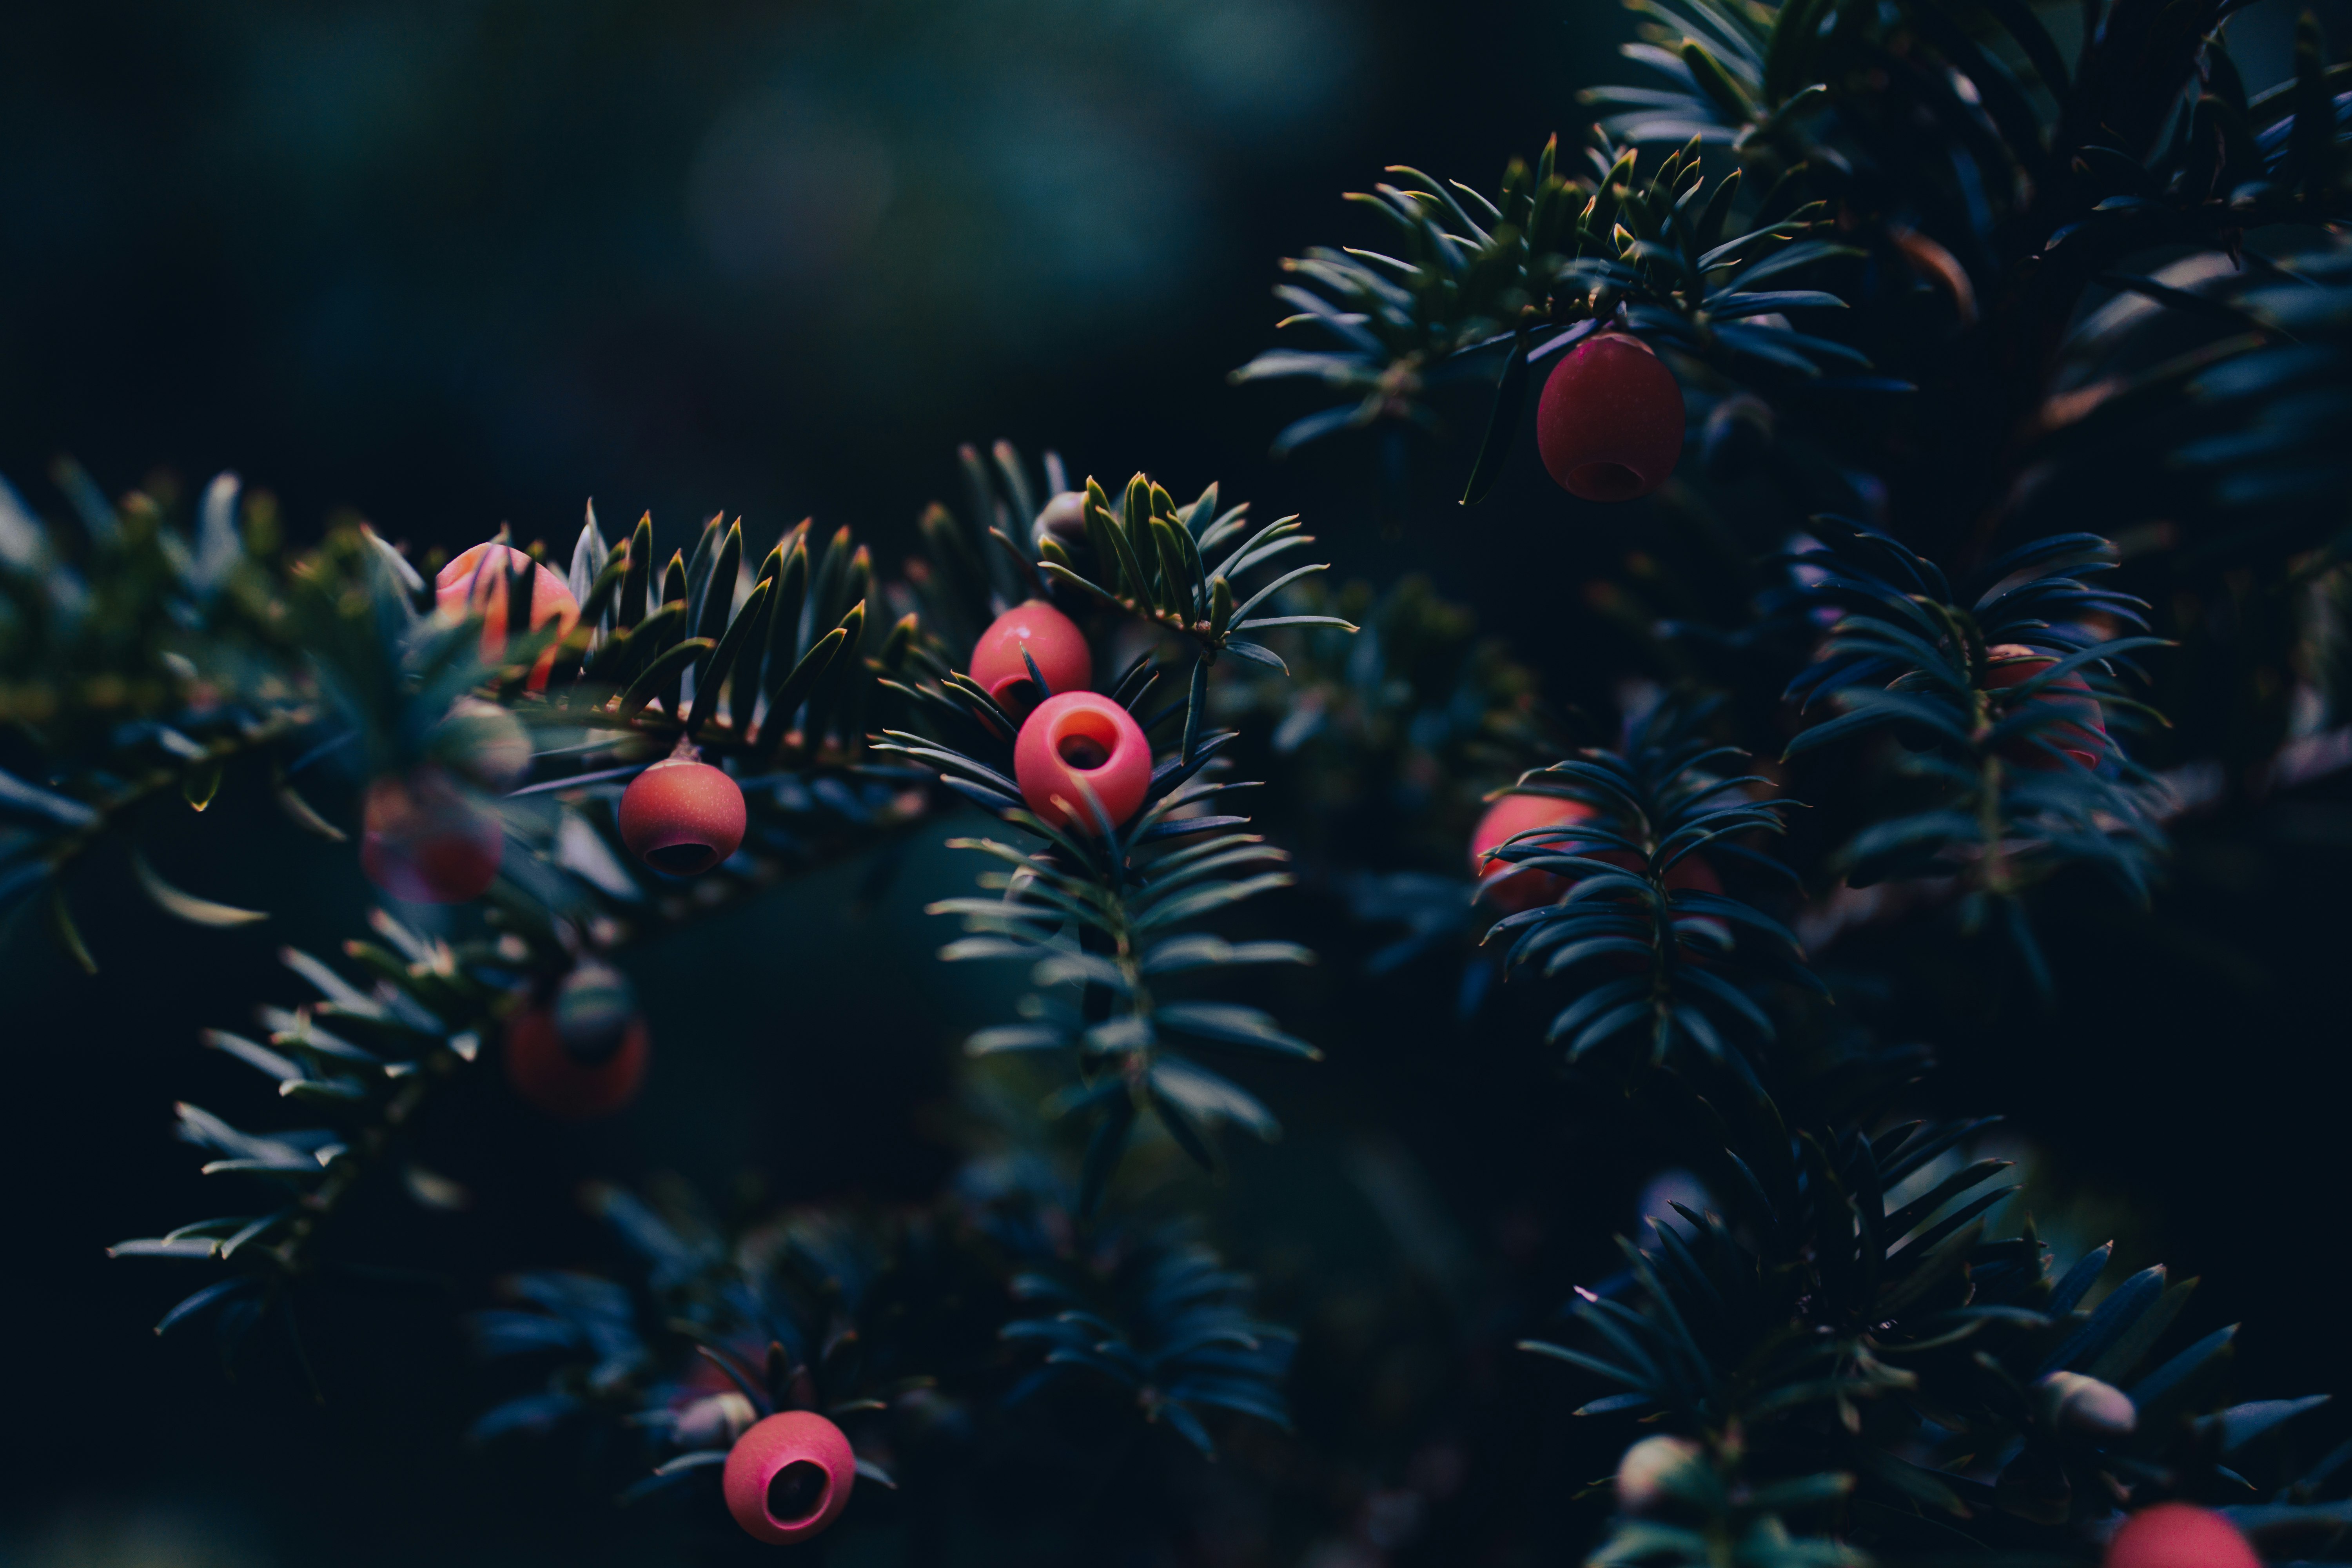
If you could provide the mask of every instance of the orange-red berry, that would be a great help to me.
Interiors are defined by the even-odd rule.
[[[1150,743],[1137,721],[1111,698],[1087,691],[1060,692],[1039,705],[1024,723],[1014,744],[1015,776],[1025,802],[1047,824],[1093,833],[1097,826],[1096,812],[1085,803],[1089,791],[1113,826],[1122,825],[1140,808],[1150,789],[1153,768]]]
[[[1685,415],[1680,387],[1674,375],[1643,343],[1625,334],[1602,331],[1569,349],[1548,380],[1538,403],[1536,435],[1542,461],[1556,482],[1582,500],[1617,502],[1643,496],[1664,483],[1678,461],[1684,440]]]
[[[968,675],[1017,719],[1040,700],[1027,664],[1033,659],[1052,695],[1086,690],[1092,679],[1091,653],[1081,631],[1068,616],[1043,600],[1030,600],[1011,609],[992,622],[975,643]]]
[[[727,858],[740,847],[747,826],[746,806],[739,785],[719,768],[683,758],[671,758],[647,768],[630,783],[620,804],[617,825],[628,851],[656,869],[680,877],[698,875]]]
[[[2261,1568],[2261,1560],[2242,1533],[2221,1514],[2190,1504],[2168,1501],[2140,1510],[2126,1521],[2110,1539],[2103,1559],[2104,1568]]]
[[[503,826],[497,809],[441,769],[428,764],[373,781],[363,795],[361,864],[369,880],[392,896],[415,902],[459,903],[479,897],[493,882],[503,853]]]
[[[506,645],[509,600],[509,574],[527,568],[532,573],[529,627],[535,630],[555,622],[559,639],[577,624],[581,609],[563,579],[518,549],[490,542],[472,547],[448,562],[436,576],[436,608],[454,620],[473,612],[484,619],[479,653],[485,665],[498,666]],[[535,659],[527,684],[534,691],[545,688],[556,654],[552,644]]]
[[[855,1451],[839,1427],[826,1417],[807,1410],[782,1412],[758,1422],[735,1441],[723,1469],[723,1491],[730,1512],[745,1531],[761,1542],[782,1544],[808,1539],[830,1526],[845,1508],[856,1478]]]

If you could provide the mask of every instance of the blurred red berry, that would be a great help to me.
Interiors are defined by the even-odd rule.
[[[1537,412],[1538,446],[1544,464],[1555,481],[1575,495],[1593,501],[1620,501],[1644,496],[1663,484],[1677,464],[1684,440],[1685,415],[1680,387],[1672,373],[1640,341],[1621,333],[1602,332],[1587,339],[1567,352],[1546,383]]]
[[[416,902],[459,903],[479,897],[494,880],[503,851],[503,826],[498,810],[438,767],[427,764],[373,781],[363,798],[361,864],[369,879],[392,897]]]
[[[2261,1560],[2247,1541],[2228,1520],[2217,1512],[2186,1503],[2167,1502],[2138,1511],[2126,1520],[2110,1539],[2103,1561],[2104,1568],[2261,1568]]]
[[[746,806],[740,788],[723,770],[697,761],[676,756],[649,767],[632,781],[625,792],[618,812],[619,831],[628,850],[649,866],[673,876],[695,876],[723,861],[740,847],[747,826]]]
[[[644,1019],[633,1016],[620,1030],[613,1050],[586,1059],[567,1046],[554,1008],[534,1005],[513,1016],[506,1029],[504,1058],[507,1079],[519,1096],[546,1114],[565,1121],[584,1121],[609,1115],[631,1102],[642,1085],[649,1058],[649,1033]]]
[[[723,1489],[729,1510],[744,1531],[760,1541],[781,1544],[809,1539],[830,1526],[845,1508],[856,1478],[855,1454],[844,1433],[832,1421],[813,1412],[794,1410],[773,1415],[755,1424],[733,1444],[723,1470]]]
[[[1057,826],[1075,826],[1090,834],[1097,826],[1094,811],[1083,803],[1089,790],[1113,826],[1122,825],[1140,808],[1149,791],[1153,767],[1150,744],[1135,720],[1111,698],[1087,691],[1058,693],[1039,705],[1023,724],[1014,747],[1016,778],[1026,804],[1047,824]]]
[[[975,643],[968,674],[1017,720],[1039,700],[1023,650],[1034,660],[1052,695],[1086,690],[1092,678],[1091,654],[1082,632],[1067,616],[1042,600],[1030,600],[1011,609],[990,625]]]

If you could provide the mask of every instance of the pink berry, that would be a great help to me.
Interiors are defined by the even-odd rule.
[[[2127,1519],[2110,1539],[2103,1560],[2104,1568],[2261,1568],[2260,1559],[2246,1540],[2226,1518],[2214,1511],[2186,1503],[2167,1502],[2140,1510]]]
[[[442,770],[429,764],[373,781],[363,798],[361,864],[368,879],[394,897],[415,902],[461,903],[481,896],[494,880],[502,855],[504,834],[499,813]]]
[[[1665,481],[1677,463],[1684,439],[1684,408],[1680,387],[1672,373],[1640,341],[1621,333],[1601,332],[1570,349],[1547,381],[1537,411],[1537,437],[1541,458],[1554,480],[1573,494],[1590,500],[1621,501],[1648,494]]]
[[[562,579],[517,549],[492,542],[472,547],[447,563],[436,576],[436,608],[453,620],[472,612],[482,616],[481,658],[486,665],[498,666],[505,647],[509,610],[509,574],[527,566],[532,571],[530,623],[533,631],[555,621],[559,639],[577,624],[581,608]],[[526,684],[532,690],[544,689],[556,655],[551,645],[536,658]]]
[[[784,1544],[813,1537],[830,1526],[845,1508],[856,1479],[856,1456],[840,1427],[816,1413],[795,1410],[777,1414],[757,1423],[734,1442],[723,1469],[723,1491],[730,1512],[747,1533],[764,1542]]]
[[[1517,834],[1538,828],[1567,826],[1591,819],[1591,808],[1575,800],[1534,795],[1507,795],[1492,804],[1473,831],[1470,858],[1473,871],[1479,877],[1481,899],[1507,915],[1556,901],[1576,879],[1539,869],[1515,869],[1513,861],[1485,859],[1486,851],[1498,847]],[[1721,892],[1720,880],[1703,857],[1694,854],[1678,860],[1665,879],[1668,889]],[[1633,870],[1641,864],[1632,853],[1564,842],[1546,847],[1554,852],[1574,854]]]
[[[1014,746],[1016,779],[1028,806],[1049,825],[1097,831],[1097,815],[1085,802],[1089,790],[1113,826],[1122,825],[1142,806],[1154,770],[1150,744],[1136,721],[1112,699],[1086,690],[1058,693],[1039,705],[1023,724]]]
[[[2095,768],[2108,743],[2101,706],[2080,670],[2063,675],[2027,700],[2065,715],[2063,721],[2042,728],[2032,737],[2020,739],[2000,748],[2002,756],[2021,767],[2053,770],[2060,766],[2043,743],[2086,768]],[[2022,685],[2059,661],[2053,655],[2019,644],[1999,644],[1988,647],[1987,688],[1998,691]]]
[[[628,851],[656,869],[679,877],[696,876],[729,858],[740,845],[747,825],[746,806],[740,788],[723,770],[698,762],[675,757],[648,767],[628,784],[618,810],[618,826]]]
[[[1038,700],[1024,653],[1024,647],[1053,695],[1086,690],[1092,678],[1091,654],[1082,632],[1067,616],[1042,600],[1030,600],[1006,612],[991,624],[975,644],[968,674],[1017,719]]]

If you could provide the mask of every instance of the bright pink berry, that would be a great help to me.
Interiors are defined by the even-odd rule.
[[[2168,1501],[2134,1513],[2110,1538],[2103,1561],[2104,1568],[2261,1568],[2261,1561],[2242,1534],[2221,1514],[2190,1504]]]
[[[1056,826],[1074,826],[1089,835],[1097,830],[1096,812],[1084,803],[1089,790],[1112,826],[1122,825],[1142,806],[1150,784],[1153,768],[1150,746],[1138,722],[1111,698],[1087,691],[1060,692],[1039,705],[1024,723],[1014,744],[1015,775],[1025,802],[1045,822]]]
[[[785,1544],[813,1537],[830,1526],[845,1508],[856,1478],[855,1452],[840,1428],[822,1415],[795,1409],[772,1415],[752,1426],[733,1444],[723,1470],[723,1489],[728,1508],[743,1531],[763,1542]]]

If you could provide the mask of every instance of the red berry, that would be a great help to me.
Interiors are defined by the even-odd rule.
[[[1052,695],[1086,690],[1092,678],[1091,654],[1082,632],[1069,617],[1045,601],[1031,599],[993,620],[975,644],[969,668],[970,677],[1017,719],[1038,701],[1024,652],[1034,661]]]
[[[1591,807],[1572,799],[1532,795],[1508,795],[1496,801],[1480,819],[1472,837],[1471,865],[1480,882],[1479,896],[1505,915],[1556,901],[1576,879],[1549,871],[1515,868],[1513,861],[1485,859],[1485,854],[1518,834],[1540,827],[1562,826],[1588,820],[1594,815]],[[1668,889],[1721,892],[1720,882],[1708,862],[1695,853],[1679,859],[1664,879]],[[1545,847],[1556,853],[1574,854],[1634,871],[1642,864],[1633,853],[1563,842]]]
[[[629,851],[659,871],[680,877],[698,875],[732,855],[742,841],[748,818],[740,789],[722,769],[676,756],[647,768],[629,784],[619,807],[617,826]]]
[[[2002,756],[2022,767],[2053,770],[2061,765],[2045,747],[2045,743],[2085,768],[2095,768],[2107,744],[2101,706],[2080,670],[2061,677],[2027,700],[2035,705],[2047,705],[2065,719],[2000,748]],[[2059,662],[2053,655],[2016,643],[1988,647],[1987,688],[1997,691],[2020,686]]]
[[[2261,1560],[2246,1540],[2226,1518],[2216,1512],[2184,1502],[2161,1503],[2131,1515],[2110,1539],[2103,1561],[2104,1568],[2261,1568]]]
[[[846,1437],[832,1421],[813,1412],[797,1410],[773,1415],[757,1423],[734,1442],[723,1469],[723,1491],[730,1512],[745,1531],[763,1542],[784,1544],[813,1537],[830,1526],[845,1508],[856,1479],[856,1456]]]
[[[1558,483],[1573,494],[1590,500],[1621,501],[1646,495],[1665,481],[1678,460],[1684,440],[1684,408],[1680,387],[1672,373],[1639,341],[1621,333],[1596,333],[1568,351],[1545,384],[1537,413],[1538,444],[1545,467]]]
[[[507,1026],[504,1057],[507,1079],[519,1096],[548,1115],[565,1121],[584,1121],[614,1113],[635,1098],[646,1075],[649,1053],[649,1034],[643,1018],[632,1017],[620,1032],[617,1047],[598,1059],[585,1060],[568,1045],[553,1009],[535,1005],[517,1014]]]
[[[494,880],[503,852],[503,825],[497,810],[437,767],[425,765],[373,781],[364,795],[361,864],[369,880],[394,897],[415,902],[461,903],[481,896]]]
[[[1090,834],[1097,826],[1095,811],[1083,803],[1089,789],[1113,826],[1123,824],[1141,807],[1151,781],[1153,766],[1150,744],[1137,721],[1112,699],[1086,690],[1056,693],[1037,707],[1024,721],[1014,743],[1015,774],[1025,802],[1044,821],[1055,826],[1076,826]]]
[[[581,608],[562,579],[522,552],[493,542],[473,546],[446,563],[436,576],[436,607],[453,620],[472,612],[484,618],[480,652],[485,665],[498,666],[505,647],[509,605],[508,574],[527,566],[532,571],[530,625],[534,630],[556,621],[559,639],[577,624]],[[552,644],[534,662],[526,684],[534,691],[545,688],[556,654]]]

